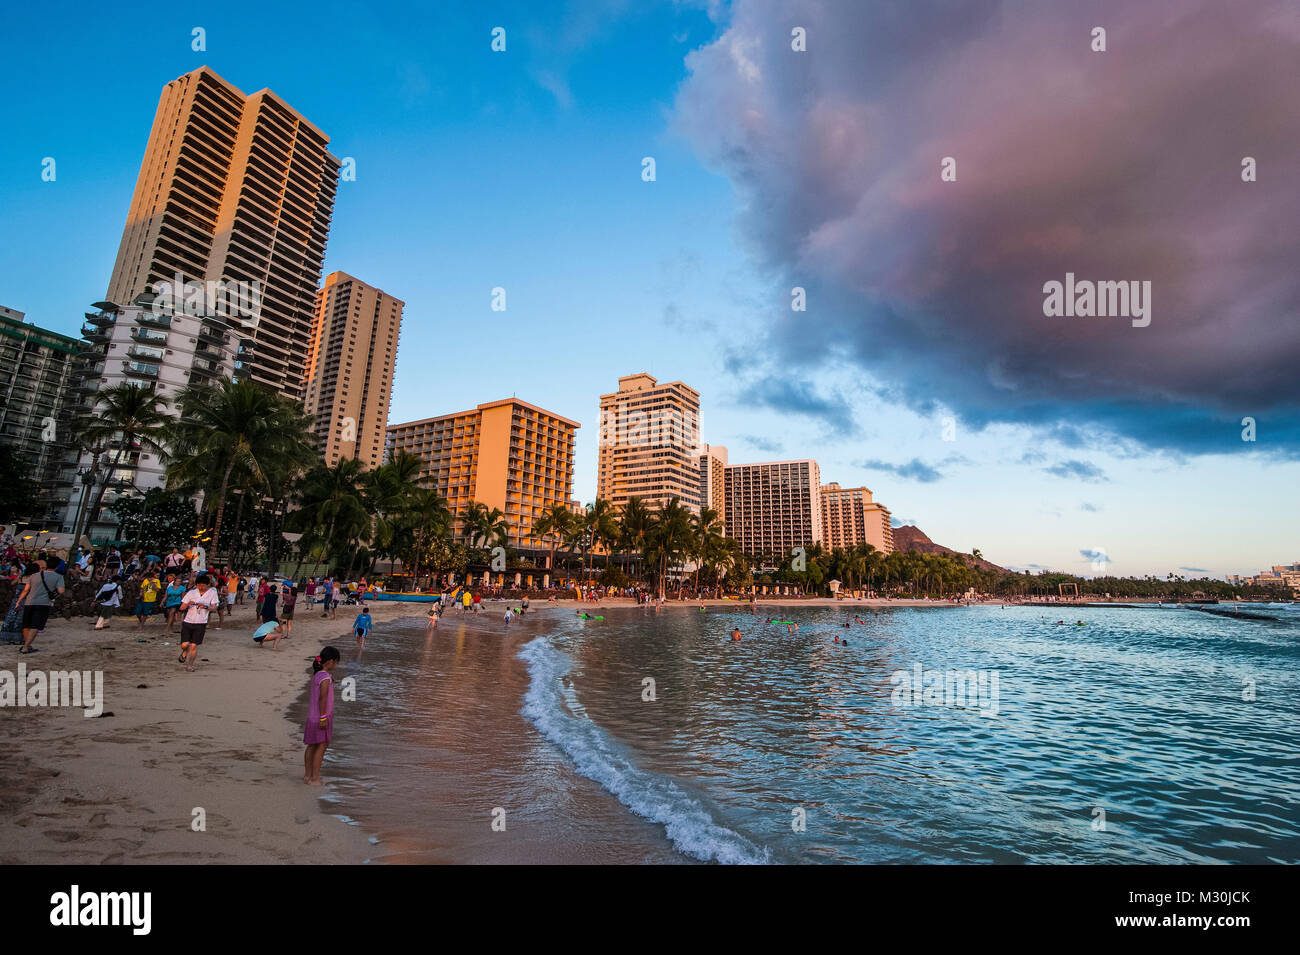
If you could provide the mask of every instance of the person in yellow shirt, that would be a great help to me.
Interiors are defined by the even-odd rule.
[[[158,597],[162,587],[161,583],[156,573],[147,573],[141,582],[140,596],[135,609],[138,623],[136,629],[142,629],[148,617],[153,614],[157,606]]]

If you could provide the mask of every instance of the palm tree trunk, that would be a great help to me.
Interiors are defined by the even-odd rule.
[[[88,510],[85,516],[85,531],[87,535],[94,518],[102,505],[102,500],[105,493],[112,473],[119,466],[124,452],[123,448],[119,447],[114,458],[112,466],[107,469],[102,482],[95,495],[93,504]],[[79,540],[80,534],[73,541]]]
[[[218,549],[223,518],[230,477],[235,463],[232,458],[225,471],[218,497],[218,502],[212,538],[212,556],[214,560]]]

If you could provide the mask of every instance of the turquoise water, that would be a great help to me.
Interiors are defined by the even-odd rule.
[[[530,677],[522,713],[582,777],[609,792],[629,813],[659,828],[685,858],[727,862],[1263,863],[1300,861],[1300,737],[1294,720],[1300,692],[1300,617],[1294,607],[1254,608],[1286,618],[1277,624],[1224,619],[1179,609],[998,608],[992,607],[855,611],[865,622],[846,629],[840,609],[781,610],[776,616],[799,623],[797,633],[742,612],[602,608],[604,623],[557,616],[555,628],[520,649]],[[899,697],[900,672],[912,673],[973,670],[985,680],[980,698]],[[726,636],[734,625],[745,633],[739,644]]]

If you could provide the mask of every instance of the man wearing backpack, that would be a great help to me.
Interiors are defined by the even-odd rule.
[[[65,592],[65,581],[63,576],[46,570],[46,563],[40,559],[33,562],[34,570],[25,580],[21,598],[24,607],[22,624],[23,644],[19,652],[25,654],[32,652],[31,645],[39,632],[45,628],[55,595]]]

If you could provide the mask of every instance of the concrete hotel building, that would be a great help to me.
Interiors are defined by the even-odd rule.
[[[832,482],[821,487],[823,543],[827,549],[843,548],[848,550],[862,543],[870,544],[883,554],[894,550],[890,511],[882,505],[873,501],[871,491],[865,487],[841,488],[839,484]]]
[[[619,378],[619,391],[601,396],[597,496],[610,502],[618,510],[630,497],[639,496],[648,507],[659,507],[675,496],[695,514],[701,509],[698,452],[699,393],[678,380],[660,385],[652,375],[642,373]]]
[[[98,310],[84,314],[82,355],[70,405],[74,415],[92,415],[98,390],[126,383],[149,387],[167,399],[166,411],[174,412],[179,393],[190,385],[213,385],[233,377],[236,363],[235,336],[221,320],[173,310],[154,301],[146,294],[135,304],[120,307],[104,301],[94,307]],[[130,449],[109,478],[110,486],[102,501],[107,508],[119,495],[146,491],[164,485],[164,465],[157,455],[143,449]],[[88,532],[93,541],[113,535],[118,522],[110,512],[93,515]],[[64,462],[61,482],[74,483],[78,469],[89,471],[94,464],[94,455],[84,453],[79,460]],[[69,500],[63,523],[67,531],[73,530],[79,500]],[[113,457],[113,448],[104,453],[105,463]]]
[[[261,308],[231,324],[240,335],[238,371],[297,401],[304,397],[304,366],[341,163],[327,151],[328,137],[268,89],[246,95],[205,66],[169,82],[162,91],[107,294],[108,302],[128,306],[159,282],[172,283],[178,273],[184,281],[259,283]]]
[[[752,557],[768,557],[776,564],[789,557],[794,547],[807,547],[823,539],[820,473],[817,461],[807,459],[726,466],[725,472],[725,523],[727,535],[738,540],[744,553]]]
[[[393,376],[404,302],[343,272],[330,273],[318,295],[313,333],[306,364],[307,386],[305,412],[315,420],[315,430],[324,464],[333,466],[342,458],[357,458],[368,471],[382,463]]]
[[[82,341],[37,327],[25,321],[25,313],[0,306],[0,443],[20,462],[23,472],[40,483],[40,494],[35,512],[21,516],[43,525],[52,524],[57,529],[69,496],[70,483],[59,482],[57,473],[63,449],[66,445],[70,424],[66,398],[72,382],[75,361],[80,354]]]
[[[725,471],[728,461],[728,452],[726,447],[706,444],[701,447],[697,458],[699,470],[699,493],[701,508],[715,510],[720,518],[725,522]]]
[[[533,523],[554,504],[570,505],[574,462],[574,439],[579,423],[514,398],[480,404],[474,410],[388,426],[387,450],[390,455],[402,449],[426,461],[419,479],[423,486],[436,489],[457,516],[473,501],[503,511],[510,531],[510,545],[518,549],[549,552],[549,543],[532,534]],[[464,531],[459,519],[454,530],[458,536]]]

